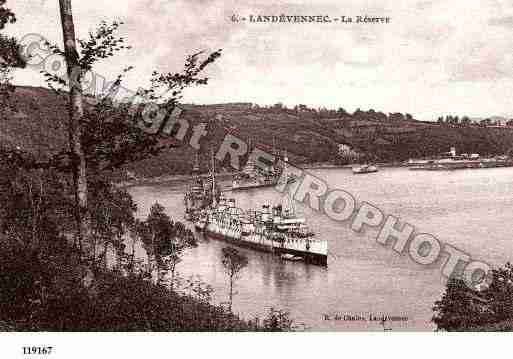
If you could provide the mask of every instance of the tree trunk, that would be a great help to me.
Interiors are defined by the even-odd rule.
[[[153,233],[152,235],[151,244],[154,258],[155,262],[155,267],[157,271],[155,282],[156,285],[158,282],[159,272],[159,268],[158,263],[157,254],[155,246],[155,234]],[[151,274],[153,280],[153,270],[151,267]]]
[[[176,268],[174,264],[173,264],[170,271],[171,271],[170,290],[174,290],[175,271],[175,267]]]
[[[77,223],[77,234],[79,246],[82,254],[88,256],[91,250],[91,242],[90,244],[91,233],[90,220],[87,205],[87,198],[88,194],[85,157],[81,143],[81,122],[84,114],[83,110],[82,89],[80,82],[79,56],[76,47],[76,43],[74,25],[71,4],[71,0],[59,0],[64,43],[65,56],[66,60],[70,94],[69,113],[69,138],[74,184],[75,206],[75,215]]]
[[[230,312],[232,311],[233,295],[233,275],[230,275],[230,285],[229,302],[229,306]]]
[[[92,250],[93,266],[97,267],[96,266],[97,260],[96,256],[97,254],[97,237],[99,236],[98,231],[99,230],[95,229],[92,234],[91,238],[92,242]]]

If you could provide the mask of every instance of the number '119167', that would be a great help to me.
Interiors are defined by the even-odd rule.
[[[51,346],[25,346],[21,349],[23,349],[23,354],[26,355],[50,355],[52,352],[53,347]]]

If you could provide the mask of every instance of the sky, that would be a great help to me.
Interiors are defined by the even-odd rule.
[[[250,102],[266,105],[280,102],[289,106],[304,104],[314,107],[344,108],[348,111],[373,109],[377,111],[411,113],[419,120],[433,120],[442,115],[450,114],[474,117],[503,116],[513,119],[513,1],[509,0],[322,0],[318,1],[210,0],[73,0],[73,8],[78,38],[84,38],[101,21],[121,20],[125,23],[120,31],[133,49],[99,65],[95,70],[107,78],[114,79],[121,69],[130,65],[136,67],[126,79],[125,86],[135,89],[147,85],[151,71],[171,72],[180,71],[187,55],[202,50],[207,52],[222,49],[223,56],[206,70],[210,80],[208,86],[186,90],[184,102],[200,104],[231,102]],[[8,0],[8,5],[17,14],[18,22],[8,27],[8,33],[21,37],[28,33],[37,33],[57,44],[62,44],[58,0]],[[233,14],[245,17],[263,15],[327,15],[331,18],[365,16],[390,17],[389,24],[293,23],[271,23],[231,22]],[[15,72],[15,83],[22,85],[43,86],[44,82],[38,72],[27,69]]]

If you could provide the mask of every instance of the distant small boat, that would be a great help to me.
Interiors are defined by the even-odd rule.
[[[353,173],[356,174],[362,174],[378,172],[378,170],[377,166],[370,164],[366,164],[364,165],[352,168]]]

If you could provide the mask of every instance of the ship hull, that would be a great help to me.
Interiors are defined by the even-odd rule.
[[[453,164],[451,163],[447,163],[431,165],[425,165],[409,167],[410,171],[411,170],[421,171],[419,170],[427,171],[445,171],[465,169],[474,169],[491,168],[506,167],[510,167],[511,165],[510,163],[502,162],[486,162],[477,162],[457,163]]]
[[[271,182],[263,183],[240,183],[242,184],[236,183],[232,184],[232,191],[245,190],[257,188],[272,187],[279,185],[279,183],[280,185],[279,178]],[[297,178],[293,177],[289,177],[287,180],[287,184],[291,184],[295,182]]]
[[[364,166],[360,167],[356,167],[352,169],[352,172],[355,174],[363,174],[374,173],[379,171],[377,167],[375,166]]]
[[[238,246],[264,252],[271,253],[280,256],[284,254],[289,254],[297,257],[301,257],[303,262],[310,264],[322,266],[327,266],[327,255],[319,253],[307,252],[278,245],[269,244],[273,241],[266,240],[268,241],[259,242],[247,240],[244,235],[238,238],[233,237],[214,231],[210,230],[207,228],[205,232],[208,238],[212,238],[217,240],[221,240]]]
[[[354,174],[364,174],[375,173],[379,171],[377,170],[370,170],[368,171],[353,171]]]

